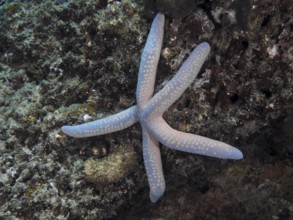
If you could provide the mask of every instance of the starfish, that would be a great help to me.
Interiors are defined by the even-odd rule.
[[[137,105],[131,107],[119,113],[94,121],[74,126],[63,126],[61,129],[64,133],[72,137],[81,138],[105,134],[115,132],[126,128],[132,125],[138,121],[142,127],[143,145],[143,155],[145,167],[150,188],[150,199],[154,204],[164,194],[165,188],[165,181],[162,166],[159,142],[168,147],[176,150],[219,158],[236,160],[244,158],[242,152],[236,148],[219,141],[196,135],[175,130],[168,125],[161,115],[177,100],[195,79],[210,51],[210,47],[208,43],[204,42],[198,45],[183,64],[173,78],[157,93],[153,96],[156,73],[163,41],[165,18],[163,14],[158,13],[153,21],[141,59],[138,77],[136,96]]]

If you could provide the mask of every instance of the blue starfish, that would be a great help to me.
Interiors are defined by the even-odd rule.
[[[137,105],[131,107],[121,112],[105,118],[91,122],[75,126],[64,126],[61,128],[64,133],[70,136],[80,138],[105,134],[110,133],[124,129],[139,121],[142,128],[143,142],[143,152],[144,162],[150,188],[150,200],[154,203],[162,196],[165,190],[165,182],[162,168],[161,157],[159,146],[159,142],[170,148],[191,153],[226,159],[243,159],[243,154],[238,149],[219,141],[196,135],[182,132],[172,129],[165,121],[162,117],[163,113],[176,101],[194,80],[210,51],[210,45],[205,42],[198,45],[190,55],[173,78],[156,94],[153,96],[156,73],[163,40],[165,16],[159,12],[153,22],[151,28],[142,56],[139,71],[136,95]]]

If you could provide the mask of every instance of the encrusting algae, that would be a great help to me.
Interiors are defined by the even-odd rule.
[[[122,146],[117,149],[117,151],[104,158],[100,159],[96,159],[92,158],[88,159],[84,164],[84,171],[88,179],[94,182],[101,183],[109,183],[118,181],[123,179],[135,169],[137,169],[138,164],[138,159],[136,153],[129,147],[124,147]]]

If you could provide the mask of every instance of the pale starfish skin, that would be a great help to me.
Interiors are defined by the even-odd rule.
[[[163,113],[176,101],[195,79],[210,51],[210,45],[205,42],[198,45],[183,64],[174,77],[152,98],[154,87],[157,67],[162,46],[165,16],[159,12],[154,20],[142,55],[138,78],[136,97],[137,105],[131,107],[121,112],[105,118],[75,126],[64,126],[61,128],[64,133],[70,136],[80,138],[105,134],[110,133],[124,129],[139,121],[142,128],[143,142],[143,152],[144,162],[150,188],[150,200],[154,203],[162,196],[165,191],[165,181],[162,166],[159,142],[172,149],[224,159],[232,159],[236,160],[244,158],[242,152],[236,148],[222,142],[196,135],[175,130],[168,125],[162,117]]]
[[[136,114],[137,110],[137,106],[135,105],[123,111],[107,117],[97,120],[79,125],[75,126],[64,126],[61,128],[64,133],[70,136],[77,138],[91,137],[94,136],[106,134],[125,129],[126,128],[132,125],[137,122],[137,118]]]

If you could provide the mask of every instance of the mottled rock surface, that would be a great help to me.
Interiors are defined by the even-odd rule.
[[[246,157],[241,161],[228,161],[173,151],[162,146],[162,158],[167,186],[166,193],[158,203],[151,205],[146,175],[143,166],[140,129],[138,125],[117,133],[85,139],[73,139],[61,133],[60,126],[67,124],[76,124],[106,116],[122,110],[134,104],[139,59],[152,20],[144,19],[143,4],[139,1],[99,1],[93,0],[37,1],[0,1],[0,95],[0,217],[6,219],[213,219],[293,219],[293,30],[292,1],[245,0],[227,1],[197,1],[197,8],[183,18],[167,17],[163,48],[158,70],[156,92],[172,77],[188,54],[199,42],[208,41],[211,45],[212,51],[196,81],[168,111],[164,116],[170,125],[182,131],[199,134],[226,142],[242,150]]]

